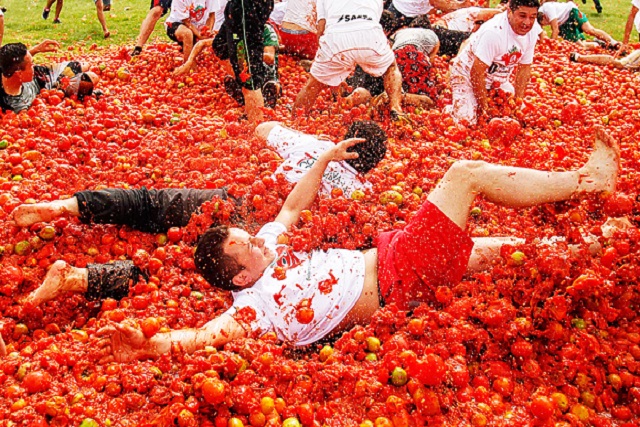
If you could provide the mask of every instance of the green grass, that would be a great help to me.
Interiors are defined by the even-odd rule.
[[[51,15],[48,20],[43,20],[41,15],[45,0],[0,0],[0,4],[9,9],[5,16],[5,30],[4,43],[20,41],[32,45],[44,39],[55,39],[67,46],[78,42],[95,43],[99,45],[132,45],[149,7],[149,0],[113,0],[112,10],[106,13],[107,24],[112,34],[111,38],[107,40],[103,39],[93,0],[65,0],[61,16],[62,24],[56,25],[52,23],[56,4],[53,5]],[[583,12],[587,13],[593,25],[606,31],[619,41],[622,37],[626,21],[630,8],[630,0],[603,0],[603,14],[597,14],[592,0],[587,0],[587,4],[582,4],[581,0],[577,0],[577,4]],[[167,41],[163,26],[164,17],[158,23],[151,39],[157,38]],[[498,0],[492,0],[491,4],[496,4]]]
[[[96,15],[96,9],[93,0],[65,0],[62,12],[60,16],[61,24],[54,25],[55,2],[52,7],[49,19],[44,20],[41,15],[46,2],[42,0],[0,0],[0,4],[8,9],[5,15],[5,33],[3,43],[18,42],[23,42],[30,46],[44,39],[54,39],[59,41],[65,46],[79,42],[94,43],[101,45],[132,45],[139,31],[140,25],[149,9],[149,0],[112,0],[112,10],[105,13],[108,28],[111,32],[111,38],[104,40],[102,30]],[[164,32],[163,18],[157,22],[156,30],[151,37],[151,41],[156,37],[168,40]]]

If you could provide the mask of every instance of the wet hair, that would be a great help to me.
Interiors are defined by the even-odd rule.
[[[375,167],[384,157],[387,149],[386,145],[387,135],[378,124],[372,121],[357,121],[352,123],[344,137],[345,139],[354,138],[363,138],[367,141],[351,146],[347,151],[358,153],[359,157],[356,159],[349,159],[345,161],[354,168],[358,173],[365,174]]]
[[[208,229],[199,239],[194,255],[195,266],[197,270],[210,285],[227,290],[234,290],[236,287],[231,280],[244,269],[237,261],[234,257],[227,255],[224,251],[224,245],[229,237],[229,227],[225,226],[217,226]]]
[[[537,22],[542,26],[545,18],[545,14],[544,13],[539,11],[537,15]]]
[[[10,43],[0,47],[0,71],[4,77],[9,78],[14,75],[15,72],[24,69],[24,60],[28,52],[26,45],[19,43]]]
[[[520,7],[527,7],[540,8],[540,1],[538,0],[510,0],[509,3],[509,8],[514,12]]]

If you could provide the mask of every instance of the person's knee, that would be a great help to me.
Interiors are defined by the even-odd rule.
[[[147,15],[150,19],[153,19],[155,23],[156,22],[161,18],[163,13],[163,9],[162,6],[156,6],[149,10],[149,11]]]
[[[190,43],[191,45],[193,38],[193,34],[191,30],[184,25],[180,25],[178,29],[176,30],[175,35],[178,40],[183,43]]]

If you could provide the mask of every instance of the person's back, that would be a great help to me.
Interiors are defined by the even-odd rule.
[[[318,0],[317,5],[318,19],[326,19],[326,30],[333,32],[348,32],[365,29],[378,28],[382,29],[379,23],[383,9],[382,0],[351,0],[347,1],[339,0]]]

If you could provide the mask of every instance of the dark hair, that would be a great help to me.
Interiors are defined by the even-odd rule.
[[[398,24],[396,19],[393,13],[385,9],[382,13],[380,20],[380,24],[385,34],[389,34],[393,32],[397,28]]]
[[[537,14],[537,21],[539,25],[543,25],[543,21],[545,17],[544,13],[539,11]]]
[[[359,157],[356,159],[350,159],[346,160],[358,173],[365,174],[373,168],[384,158],[387,149],[386,145],[387,137],[386,133],[382,130],[378,124],[372,121],[357,121],[352,123],[344,137],[345,139],[354,138],[364,138],[366,141],[351,147],[346,151],[358,153]]]
[[[540,4],[539,0],[510,0],[509,3],[509,8],[514,12],[520,7],[529,7],[540,8]]]
[[[244,269],[236,259],[224,253],[224,245],[229,236],[229,228],[223,225],[210,228],[200,237],[194,255],[195,266],[199,274],[201,274],[207,282],[213,286],[227,290],[234,290],[236,287],[231,280]]]
[[[17,71],[23,69],[24,63],[24,59],[28,53],[27,46],[21,43],[10,43],[0,47],[0,70],[3,76],[7,78],[11,77]]]

